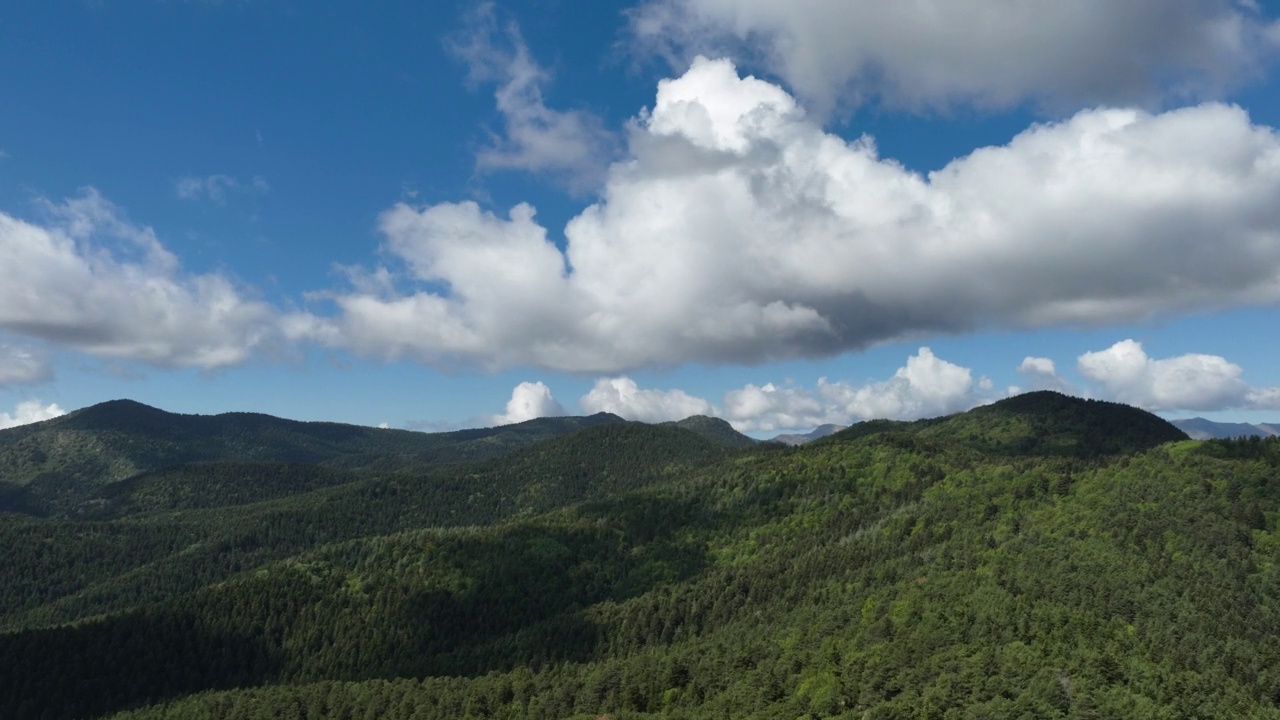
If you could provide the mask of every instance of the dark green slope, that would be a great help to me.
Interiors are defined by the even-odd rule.
[[[1124,441],[1144,449],[1102,453],[1099,408],[1050,396],[969,414],[788,449],[765,444],[733,453],[679,428],[604,425],[474,466],[456,466],[446,505],[499,520],[487,526],[390,532],[362,524],[354,535],[263,562],[219,583],[72,626],[0,635],[0,717],[94,717],[144,704],[123,718],[511,718],[1044,717],[1280,717],[1280,442],[1153,444],[1160,426],[1121,408],[1101,407],[1101,415],[1140,428]],[[339,497],[349,523],[434,503],[370,481],[315,491],[309,497]],[[147,526],[137,520],[100,524],[102,534]],[[1045,429],[1049,441],[1027,444],[1028,427]],[[483,480],[493,492],[466,494],[467,482]],[[266,528],[317,527],[318,522],[290,520]],[[553,498],[562,504],[540,516],[535,501]],[[520,508],[498,518],[492,507]]]
[[[1083,458],[1138,452],[1164,443],[1188,439],[1185,434],[1167,421],[1140,409],[1117,403],[1077,398],[1050,391],[1041,391],[1023,394],[944,419],[921,429],[921,436],[966,444],[987,453],[1018,455],[1052,455]]]
[[[500,457],[513,450],[571,434],[583,429],[603,425],[610,425],[626,422],[615,414],[601,412],[588,416],[572,416],[539,418],[518,423],[488,428],[481,428],[429,434],[438,445],[427,453],[405,455],[389,463],[386,459],[365,457],[357,460],[363,467],[375,470],[399,469],[420,467],[423,462],[435,463],[472,461]]]
[[[875,420],[856,424],[818,442],[846,442],[870,435],[889,432],[911,435],[937,443],[966,446],[988,455],[1033,456],[1052,456],[1088,458],[1142,451],[1164,443],[1187,439],[1187,435],[1170,423],[1148,412],[1123,404],[1078,398],[1051,391],[1037,391],[1016,396],[965,412],[940,418],[910,422]]]
[[[605,423],[518,450],[505,458],[473,463],[428,466],[419,472],[367,477],[344,483],[349,473],[311,466],[223,464],[182,466],[109,485],[87,515],[96,520],[0,522],[0,546],[12,547],[23,562],[0,563],[0,629],[50,625],[157,601],[227,578],[235,573],[327,543],[418,528],[475,526],[535,515],[589,499],[602,498],[668,481],[726,457],[726,449],[685,430],[632,423]],[[274,499],[245,505],[235,503],[255,497]],[[253,469],[260,473],[251,477],[240,472]]]
[[[1180,444],[1102,462],[1061,459],[976,464],[970,448],[925,454],[870,437],[864,442],[761,455],[710,472],[689,495],[653,490],[549,518],[474,533],[410,535],[332,548],[195,596],[174,617],[215,637],[255,637],[262,690],[207,694],[121,716],[129,718],[244,717],[311,707],[303,717],[681,718],[1118,717],[1279,717],[1280,659],[1276,526],[1280,442],[1248,448]],[[231,676],[197,652],[162,666]],[[42,636],[44,648],[111,635],[105,628],[70,637]],[[209,641],[197,636],[170,646],[199,648]],[[394,680],[430,673],[440,678]]]
[[[737,431],[725,420],[701,415],[694,415],[679,421],[674,421],[662,424],[680,428],[691,431],[726,447],[735,448],[741,448],[753,446],[757,441]]]
[[[844,429],[815,440],[810,444],[826,444],[851,442],[867,436],[896,431],[911,432],[919,427],[918,423],[880,419],[856,423]]]
[[[141,473],[190,462],[231,460],[317,463],[352,454],[424,451],[440,445],[442,440],[420,433],[389,431],[330,423],[303,423],[244,412],[215,416],[177,415],[131,401],[121,400],[99,404],[37,425],[12,431],[0,431],[0,481],[14,485],[41,484],[85,487],[103,485]]]
[[[230,413],[214,416],[176,415],[129,400],[105,402],[43,423],[0,432],[0,511],[63,515],[81,513],[102,487],[137,475],[191,463],[226,462],[259,462],[321,465],[386,473],[428,464],[482,459],[499,456],[513,449],[596,425],[622,422],[617,416],[603,413],[589,417],[543,418],[506,426],[442,433],[424,433],[320,422],[297,422],[254,413]]]
[[[143,473],[99,488],[80,506],[79,515],[87,519],[100,520],[118,519],[137,514],[244,506],[369,479],[364,473],[301,463],[241,462],[195,462]]]

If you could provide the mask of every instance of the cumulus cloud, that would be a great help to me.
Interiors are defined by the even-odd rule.
[[[819,392],[826,399],[842,409],[849,417],[862,420],[880,418],[907,420],[938,416],[969,409],[985,401],[977,393],[983,388],[981,381],[975,381],[971,370],[939,358],[927,347],[921,347],[916,355],[909,357],[905,366],[898,369],[892,378],[860,387],[855,387],[843,382],[820,382]]]
[[[1022,361],[1017,369],[1018,373],[1029,375],[1052,377],[1057,377],[1056,369],[1053,360],[1046,358],[1028,356]]]
[[[725,417],[741,432],[810,428],[825,424],[848,424],[849,416],[839,407],[806,387],[780,386],[771,383],[758,386],[752,384],[727,392],[724,398]]]
[[[549,387],[541,382],[522,382],[513,389],[512,395],[506,406],[506,412],[492,417],[493,425],[503,425],[517,423],[537,418],[562,416],[566,414],[565,410],[554,397]]]
[[[660,83],[655,105],[631,124],[628,158],[611,166],[599,200],[565,225],[563,249],[553,242],[529,205],[517,205],[504,218],[468,202],[424,206],[396,205],[379,220],[393,272],[410,283],[403,290],[354,288],[332,294],[337,314],[296,317],[296,334],[367,356],[412,359],[435,364],[529,365],[560,370],[606,373],[689,362],[758,363],[789,358],[827,356],[905,338],[994,328],[1017,329],[1130,322],[1183,311],[1280,302],[1280,139],[1271,128],[1255,126],[1241,108],[1212,103],[1159,114],[1123,109],[1089,109],[1064,121],[1032,126],[1003,146],[982,148],[924,177],[878,155],[871,139],[849,142],[825,132],[778,85],[740,76],[730,62],[698,59],[682,77]]]
[[[5,412],[0,412],[0,430],[7,429],[19,426],[51,419],[64,415],[65,411],[55,403],[46,405],[37,400],[19,402],[12,414]]]
[[[0,387],[22,384],[33,384],[51,380],[53,376],[52,366],[47,356],[42,352],[30,347],[8,344],[0,344]]]
[[[874,419],[912,420],[943,415],[966,410],[989,401],[990,384],[983,378],[975,379],[971,370],[939,358],[927,347],[921,347],[890,379],[858,385],[821,378],[816,388],[750,384],[725,394],[725,418],[741,431],[770,431],[811,428],[825,424],[847,425],[859,421]]]
[[[1280,410],[1280,387],[1267,387],[1263,388],[1250,388],[1245,395],[1245,407],[1250,409],[1267,410]]]
[[[1243,378],[1243,368],[1220,356],[1201,354],[1187,354],[1165,359],[1150,359],[1139,342],[1127,338],[1104,350],[1082,354],[1078,360],[1078,368],[1084,376],[1102,385],[1112,399],[1156,411],[1214,411],[1230,409],[1280,409],[1280,388],[1252,388]]]
[[[505,220],[482,211],[475,203],[443,204],[419,210],[402,203],[381,216],[380,228],[388,240],[385,250],[402,260],[411,279],[423,283],[448,285],[448,295],[424,291],[405,296],[395,295],[393,278],[387,273],[356,273],[356,293],[331,295],[341,313],[334,319],[299,314],[288,319],[288,333],[293,337],[310,338],[327,345],[351,347],[359,352],[391,359],[410,358],[445,364],[453,357],[479,362],[491,369],[520,362],[527,357],[579,352],[580,347],[563,342],[572,330],[565,313],[572,310],[568,289],[561,282],[567,272],[564,258],[547,239],[545,230],[533,221],[533,209],[526,205],[516,206]]]
[[[1018,373],[1027,379],[1031,390],[1054,390],[1062,392],[1070,391],[1071,387],[1069,383],[1058,374],[1054,361],[1048,358],[1027,356],[1020,364],[1017,369]],[[1013,388],[1014,392],[1009,394],[1017,394],[1022,388]]]
[[[862,420],[882,418],[909,420],[966,410],[988,401],[988,386],[982,378],[975,380],[972,371],[936,357],[928,347],[922,347],[888,380],[859,385],[822,378],[814,388],[789,384],[750,384],[724,393],[722,407],[679,389],[643,389],[629,377],[603,378],[578,402],[585,413],[611,412],[633,421],[658,422],[683,419],[695,414],[722,417],[743,433],[813,428],[825,424],[848,424]]]
[[[108,358],[139,360],[157,365],[210,369],[242,362],[277,336],[275,312],[265,304],[245,297],[229,279],[217,274],[191,275],[183,272],[177,259],[162,244],[151,229],[129,224],[116,207],[91,189],[62,204],[45,203],[51,222],[46,225],[33,224],[0,212],[0,330]]]
[[[189,176],[179,179],[175,184],[175,192],[179,198],[187,200],[207,199],[217,204],[225,204],[229,194],[235,192],[244,192],[264,194],[270,191],[271,187],[263,177],[255,176],[250,182],[242,182],[228,175],[216,174],[205,177]]]
[[[764,67],[821,110],[875,100],[891,106],[920,108],[969,103],[984,107],[1005,107],[1031,100],[1055,106],[1149,103],[1163,95],[1212,95],[1259,74],[1266,59],[1280,44],[1280,24],[1262,16],[1256,3],[1227,0],[1081,0],[1066,3],[1049,0],[914,2],[859,0],[648,0],[631,13],[631,29],[642,48],[659,51],[678,64],[700,53],[726,53]]]
[[[513,170],[548,173],[563,180],[570,189],[579,192],[595,189],[603,177],[608,164],[617,155],[617,140],[596,115],[583,110],[557,110],[547,106],[542,90],[551,80],[551,74],[534,60],[517,24],[510,22],[500,28],[493,3],[484,3],[478,7],[470,19],[468,30],[447,44],[452,52],[468,64],[471,82],[496,84],[494,98],[504,124],[503,131],[477,154],[477,166],[480,171]]]
[[[705,399],[690,395],[679,389],[668,390],[642,389],[630,378],[629,377],[603,378],[596,381],[592,389],[579,400],[580,407],[587,413],[609,412],[630,420],[653,423],[680,420],[695,415],[718,415],[717,410]]]

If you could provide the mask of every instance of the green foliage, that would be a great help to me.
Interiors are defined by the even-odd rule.
[[[190,464],[243,463],[307,464],[384,473],[421,469],[430,465],[499,457],[515,449],[597,425],[623,422],[619,417],[604,413],[586,417],[542,418],[506,426],[441,433],[424,433],[319,422],[296,422],[253,413],[231,413],[215,416],[175,415],[131,401],[121,400],[96,405],[50,421],[0,432],[0,511],[70,517],[97,510],[104,499],[117,498],[129,490],[103,491],[104,486],[149,473]],[[203,467],[177,473],[205,477],[218,471]]]
[[[1039,396],[946,419],[866,428],[794,449],[763,444],[732,452],[682,428],[616,424],[594,427],[492,460],[311,488],[304,474],[280,498],[238,506],[131,514],[107,521],[4,520],[0,533],[24,568],[0,578],[22,592],[0,598],[33,610],[7,614],[9,632],[0,635],[0,717],[27,718],[519,718],[893,718],[1280,717],[1280,440],[1191,442],[1131,408]],[[234,572],[193,571],[199,580],[175,590],[181,568],[204,567],[213,557],[234,560]],[[135,588],[142,600],[116,606],[89,588]],[[53,628],[48,597],[77,622]],[[141,592],[145,575],[168,592]],[[99,578],[77,591],[79,576]],[[202,555],[212,537],[222,549]]]
[[[193,509],[209,509],[247,505],[355,482],[366,478],[359,473],[306,464],[229,462],[201,462],[182,465],[140,474],[100,488],[85,502],[80,511],[82,517],[97,519],[112,519],[145,513]]]
[[[35,522],[20,518],[0,519],[0,544],[16,550],[10,563],[0,564],[0,630],[71,622],[82,617],[125,610],[187,592],[323,544],[426,527],[465,527],[536,515],[576,503],[671,481],[694,468],[718,462],[726,450],[681,429],[611,422],[519,450],[502,460],[430,466],[420,474],[356,475],[356,481],[334,485],[346,476],[332,469],[301,466],[226,464],[185,466],[106,487],[103,500],[88,515],[101,519]],[[185,509],[129,516],[128,512],[168,504],[176,498]],[[278,499],[238,506],[246,495]],[[290,487],[300,490],[319,484],[319,490],[286,494]],[[257,468],[263,474],[239,476],[240,472]]]
[[[1086,458],[1137,452],[1165,443],[1186,439],[1186,435],[1168,422],[1138,409],[1121,404],[1076,398],[1048,391],[1023,394],[931,424],[920,433],[924,436],[966,444],[991,454],[1030,455],[1047,455]]]
[[[1165,443],[1186,439],[1186,434],[1166,421],[1139,409],[1116,403],[1075,398],[1048,390],[1023,394],[953,416],[911,423],[877,420],[857,424],[818,442],[845,442],[875,434],[893,432],[925,438],[947,444],[971,447],[988,455],[1039,456],[1043,455],[1086,458],[1137,452]]]
[[[755,440],[737,431],[727,422],[722,419],[699,415],[695,415],[682,420],[662,424],[685,429],[726,447],[735,448],[745,448],[756,444]]]

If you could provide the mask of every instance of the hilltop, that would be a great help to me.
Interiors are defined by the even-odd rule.
[[[881,420],[859,423],[827,437],[823,442],[839,442],[881,433],[901,433],[939,444],[969,447],[989,455],[1035,456],[1045,455],[1084,458],[1136,452],[1164,443],[1187,439],[1187,435],[1172,424],[1148,412],[1124,404],[1078,398],[1051,391],[1038,391],[1011,397],[955,415],[909,423]]]
[[[670,422],[661,424],[688,430],[726,447],[735,448],[749,447],[757,442],[753,439],[737,431],[726,421],[722,419],[700,415],[694,415],[679,421]]]

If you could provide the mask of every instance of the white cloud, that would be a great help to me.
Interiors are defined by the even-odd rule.
[[[189,200],[207,199],[217,204],[225,204],[229,193],[236,192],[249,192],[259,194],[265,194],[271,191],[270,184],[262,177],[256,176],[246,183],[228,175],[216,174],[205,177],[190,176],[179,179],[175,184],[175,192],[179,198]]]
[[[718,411],[705,399],[690,395],[679,389],[668,390],[642,389],[631,379],[627,377],[598,379],[591,390],[578,401],[583,411],[588,413],[609,412],[630,420],[653,423],[680,420],[695,415],[719,415]]]
[[[1050,358],[1033,357],[1029,356],[1024,358],[1017,370],[1020,374],[1039,376],[1056,377],[1057,375],[1054,362]]]
[[[514,388],[504,414],[493,416],[492,425],[506,425],[543,417],[553,417],[566,415],[565,410],[554,397],[548,386],[541,382],[522,382]]]
[[[682,78],[661,82],[655,107],[636,121],[629,136],[630,159],[613,165],[600,199],[567,224],[563,251],[523,204],[502,218],[468,202],[419,207],[399,203],[381,217],[385,248],[416,285],[404,293],[354,289],[334,294],[338,315],[297,318],[298,334],[370,357],[407,358],[443,365],[530,366],[605,374],[688,362],[747,363],[832,355],[888,341],[984,328],[1017,329],[1130,322],[1183,311],[1280,302],[1280,138],[1236,107],[1210,104],[1154,115],[1134,110],[1092,109],[1060,123],[1033,126],[1004,146],[981,149],[924,178],[878,156],[871,141],[846,142],[809,121],[786,92],[757,78],[741,79],[728,62],[699,60]]]
[[[55,403],[46,406],[35,400],[19,402],[13,414],[5,412],[0,412],[0,430],[7,429],[28,424],[47,420],[64,415],[65,411]]]
[[[1032,390],[1054,390],[1064,392],[1072,391],[1070,384],[1058,374],[1054,361],[1048,358],[1027,356],[1017,368],[1017,372],[1027,378]],[[1022,388],[1013,388],[1014,392],[1009,394],[1018,394]]]
[[[851,418],[864,420],[881,418],[907,420],[944,415],[969,409],[984,402],[970,369],[959,366],[936,357],[928,347],[921,347],[916,355],[909,357],[905,366],[899,369],[891,379],[858,387],[841,382],[834,383],[820,382],[819,392],[827,401],[832,402]]]
[[[53,222],[46,226],[34,224],[0,213],[0,330],[108,358],[139,360],[157,365],[210,369],[243,362],[255,351],[270,345],[277,335],[275,314],[268,305],[247,298],[226,278],[217,274],[190,275],[183,272],[176,258],[162,244],[150,228],[134,226],[123,219],[118,209],[92,189],[60,205],[45,203]]]
[[[1280,409],[1280,388],[1251,388],[1243,378],[1242,368],[1220,356],[1201,354],[1188,354],[1166,359],[1153,359],[1148,356],[1139,342],[1129,339],[1115,343],[1108,349],[1082,354],[1078,360],[1079,371],[1086,377],[1102,385],[1112,399],[1156,411],[1213,411],[1231,409]]]
[[[1264,388],[1250,388],[1245,395],[1245,407],[1250,409],[1261,410],[1280,410],[1280,387],[1268,387]]]
[[[676,64],[700,53],[730,54],[768,69],[822,111],[872,100],[914,108],[970,103],[983,107],[1011,107],[1029,99],[1059,107],[1152,102],[1163,95],[1210,95],[1260,75],[1264,61],[1280,44],[1280,24],[1261,17],[1258,7],[1230,0],[1080,0],[1058,3],[1053,0],[893,2],[870,0],[650,0],[631,12],[631,29],[641,47],[664,53]]]
[[[790,386],[777,386],[771,382],[760,386],[748,384],[742,388],[727,392],[724,397],[725,417],[741,432],[810,428],[825,424],[848,424],[848,416],[842,409],[826,401],[809,389]]]
[[[513,170],[548,173],[563,180],[572,191],[581,192],[596,188],[617,153],[617,141],[595,114],[582,110],[556,110],[547,106],[542,90],[551,80],[551,75],[534,60],[516,24],[512,22],[499,29],[493,2],[480,4],[473,15],[467,32],[449,43],[450,50],[468,64],[470,81],[496,84],[495,103],[504,120],[503,132],[477,154],[477,166],[480,171]]]
[[[725,418],[742,432],[808,429],[825,424],[847,425],[859,421],[874,419],[912,420],[943,415],[966,410],[989,401],[990,382],[983,378],[975,380],[971,370],[940,359],[928,347],[922,347],[888,380],[858,385],[843,381],[832,382],[822,377],[815,389],[769,384],[758,386],[751,384],[725,394]]]
[[[53,376],[52,366],[47,356],[42,352],[30,347],[8,344],[0,344],[0,387],[21,384],[33,384],[51,380]]]
[[[408,296],[395,296],[390,276],[384,273],[357,274],[357,293],[332,296],[342,313],[334,320],[299,314],[287,319],[290,337],[308,337],[325,344],[351,347],[358,352],[390,358],[410,358],[447,364],[451,357],[475,360],[490,368],[517,363],[530,355],[576,353],[580,348],[562,343],[571,331],[565,312],[572,307],[567,289],[561,283],[566,272],[564,258],[546,238],[545,230],[533,222],[533,209],[525,204],[515,207],[506,221],[483,212],[473,203],[445,204],[418,210],[402,203],[382,215],[379,227],[389,240],[385,249],[403,261],[411,278],[422,283],[448,285],[449,296],[422,291]]]

